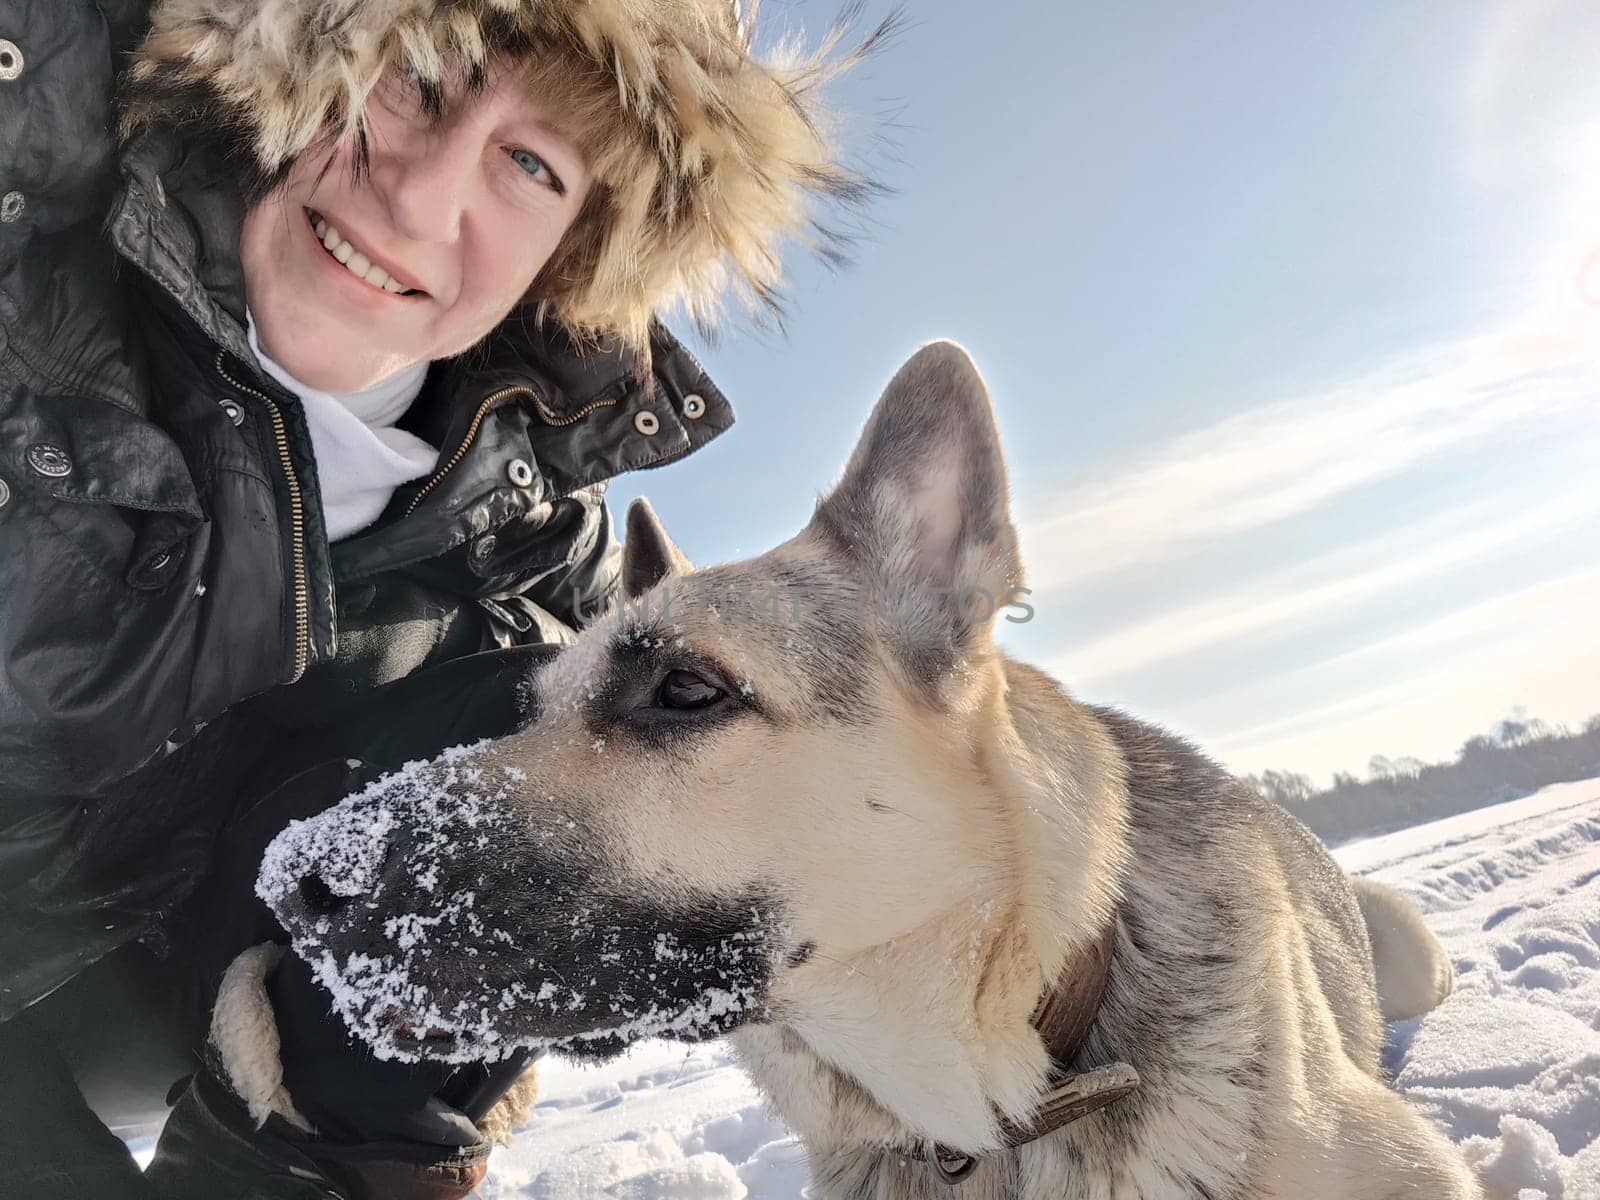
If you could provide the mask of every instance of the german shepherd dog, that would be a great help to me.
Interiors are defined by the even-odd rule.
[[[1112,710],[1087,706],[992,644],[994,622],[1023,580],[1000,443],[986,385],[962,348],[937,342],[918,352],[889,383],[840,479],[799,535],[758,558],[693,571],[642,501],[628,511],[623,602],[528,679],[528,723],[517,734],[411,767],[278,836],[265,858],[259,888],[356,1031],[384,1055],[467,1061],[517,1046],[606,1056],[643,1037],[729,1037],[743,1066],[807,1150],[817,1198],[1465,1199],[1482,1195],[1471,1169],[1438,1128],[1386,1086],[1378,1065],[1384,1020],[1437,1005],[1451,979],[1441,948],[1396,894],[1349,882],[1311,834],[1180,739]]]

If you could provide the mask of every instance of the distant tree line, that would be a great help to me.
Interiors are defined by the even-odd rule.
[[[1600,776],[1600,714],[1590,717],[1577,732],[1527,716],[1519,709],[1487,733],[1464,742],[1454,762],[1427,764],[1410,757],[1395,759],[1375,755],[1369,762],[1370,779],[1360,780],[1350,773],[1335,773],[1332,786],[1320,792],[1304,774],[1271,770],[1242,777],[1262,795],[1282,805],[1329,844],[1375,835],[1523,796],[1550,784]]]

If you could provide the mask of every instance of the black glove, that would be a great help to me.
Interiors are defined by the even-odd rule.
[[[188,1082],[168,1119],[144,1181],[158,1200],[385,1200],[464,1200],[487,1173],[488,1144],[446,1152],[409,1143],[319,1144],[276,1115],[258,1127],[237,1096],[210,1071],[200,1071]]]
[[[470,1193],[485,1175],[490,1144],[477,1125],[523,1074],[529,1055],[484,1067],[380,1062],[350,1037],[302,962],[276,947],[261,946],[241,955],[223,983],[207,1046],[205,1067],[187,1082],[162,1134],[146,1180],[163,1200],[209,1200],[221,1196],[266,1200],[456,1200]]]
[[[341,1018],[331,1011],[329,995],[313,980],[309,967],[294,954],[286,955],[267,984],[280,1035],[284,1086],[296,1107],[324,1139],[346,1141],[404,1140],[447,1147],[474,1145],[483,1140],[476,1125],[525,1071],[533,1056],[525,1051],[494,1065],[409,1063],[380,1060],[350,1034]]]

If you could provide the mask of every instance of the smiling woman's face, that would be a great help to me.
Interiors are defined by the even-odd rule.
[[[588,167],[574,142],[557,130],[554,116],[500,67],[491,67],[486,88],[472,95],[447,85],[442,119],[431,121],[407,86],[388,80],[375,89],[367,107],[370,178],[358,184],[352,177],[349,145],[301,156],[284,183],[247,213],[241,236],[241,257],[248,301],[263,350],[298,380],[323,390],[352,392],[410,365],[459,353],[491,331],[523,296],[581,210],[590,182]]]

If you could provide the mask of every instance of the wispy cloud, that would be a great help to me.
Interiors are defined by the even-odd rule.
[[[1048,500],[1049,516],[1022,526],[1030,586],[1038,590],[1067,585],[1138,563],[1158,561],[1313,510],[1354,489],[1409,470],[1431,458],[1522,424],[1545,420],[1594,405],[1600,386],[1600,360],[1592,321],[1572,328],[1486,336],[1410,358],[1351,385],[1264,406],[1176,438],[1142,457]]]
[[[1093,687],[1124,674],[1201,649],[1265,634],[1286,632],[1348,612],[1355,605],[1405,589],[1454,568],[1494,557],[1530,541],[1590,529],[1600,510],[1599,487],[1496,521],[1493,506],[1486,503],[1409,524],[1377,537],[1271,574],[1244,587],[1229,589],[1202,601],[1177,607],[1061,652],[1049,667],[1078,686]]]
[[[1530,702],[1537,715],[1560,721],[1576,721],[1600,709],[1600,639],[1592,635],[1594,615],[1600,608],[1600,570],[1591,569],[1522,589],[1449,614],[1405,632],[1218,697],[1219,711],[1250,701],[1260,710],[1287,709],[1289,714],[1241,727],[1209,730],[1207,749],[1241,771],[1281,765],[1319,773],[1356,766],[1373,753],[1439,758],[1448,756],[1471,730],[1483,730],[1517,703]],[[1285,704],[1282,697],[1321,694],[1337,698],[1325,704]]]
[[[1186,599],[1051,655],[1050,668],[1073,687],[1115,697],[1119,688],[1148,689],[1151,674],[1208,650],[1238,647],[1245,657],[1266,637],[1282,640],[1281,668],[1248,677],[1219,667],[1203,698],[1172,694],[1173,708],[1150,714],[1187,730],[1238,769],[1289,767],[1320,773],[1360,766],[1373,752],[1442,756],[1519,701],[1554,719],[1573,719],[1600,706],[1600,648],[1591,613],[1600,609],[1599,487],[1582,463],[1585,447],[1600,455],[1600,316],[1574,303],[1556,316],[1531,317],[1515,330],[1408,357],[1353,384],[1251,410],[1160,444],[1143,457],[1062,492],[1047,519],[1022,528],[1030,586],[1037,592],[1102,590],[1110,596],[1130,581],[1111,578],[1122,569],[1161,563],[1168,593]],[[1381,527],[1384,515],[1351,494],[1362,485],[1399,477],[1424,509],[1434,486],[1423,474],[1486,446],[1541,433],[1551,454],[1526,463],[1532,507],[1511,507],[1497,494],[1403,522],[1354,544],[1319,553],[1257,532],[1319,509]],[[1550,585],[1505,577],[1501,595],[1444,616],[1414,615],[1412,595],[1440,576],[1532,550],[1581,573]],[[1318,658],[1321,646],[1358,611],[1374,620],[1367,644],[1347,653]],[[1275,556],[1239,574],[1255,535]],[[1559,473],[1539,478],[1541,460]],[[1412,625],[1389,637],[1397,618]]]
[[[1591,305],[1599,299],[1585,262],[1600,244],[1600,75],[1593,67],[1600,55],[1600,29],[1592,0],[1528,0],[1487,10],[1476,59],[1465,73],[1465,162],[1472,182],[1489,191],[1537,197],[1537,213],[1500,238],[1500,253],[1510,252],[1524,267],[1531,288],[1527,303],[1537,306],[1577,286]]]

